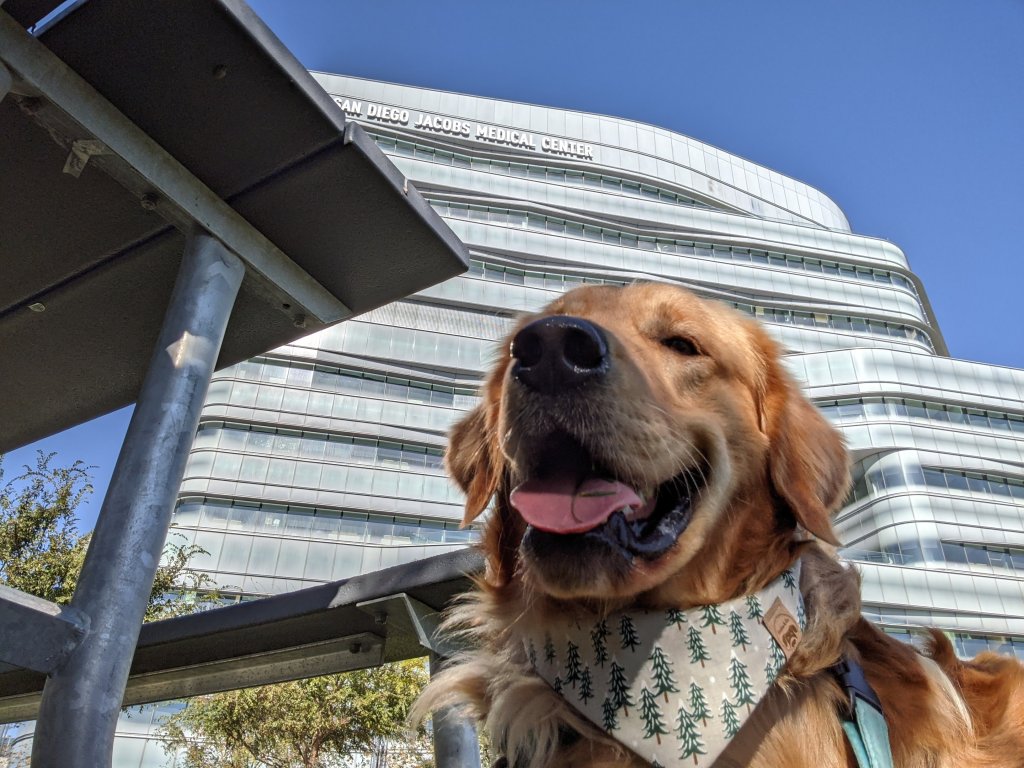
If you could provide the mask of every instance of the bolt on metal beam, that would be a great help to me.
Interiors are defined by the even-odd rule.
[[[190,235],[159,337],[96,526],[71,606],[90,618],[90,631],[65,663],[51,674],[45,683],[33,747],[32,764],[41,768],[97,768],[111,763],[114,732],[134,651],[199,415],[244,271],[242,261],[211,236],[198,232]]]

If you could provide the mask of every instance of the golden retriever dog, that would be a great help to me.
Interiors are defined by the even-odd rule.
[[[759,768],[832,768],[858,765],[840,723],[848,698],[830,668],[844,657],[859,663],[883,708],[895,768],[961,768],[965,766],[1024,766],[1024,667],[1015,660],[984,652],[971,662],[958,661],[947,638],[934,631],[924,653],[888,636],[862,618],[857,571],[836,558],[830,516],[842,503],[849,486],[848,457],[840,436],[804,397],[779,361],[779,348],[758,324],[728,307],[661,283],[586,287],[569,292],[536,314],[522,318],[509,340],[509,351],[486,380],[480,405],[453,428],[446,466],[466,495],[465,523],[488,511],[481,545],[488,565],[475,590],[453,609],[446,626],[467,641],[467,649],[431,683],[417,707],[419,717],[436,708],[459,705],[480,719],[509,768],[569,768],[649,765],[650,759],[617,741],[538,674],[528,633],[581,613],[600,618],[619,611],[662,612],[719,604],[759,592],[799,560],[803,633],[743,728],[716,765],[747,765]]]

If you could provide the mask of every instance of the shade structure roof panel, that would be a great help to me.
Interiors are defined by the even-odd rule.
[[[85,83],[82,92],[110,105],[169,156],[187,176],[223,202],[338,303],[338,316],[327,318],[299,313],[287,290],[256,270],[248,269],[217,366],[228,365],[350,316],[402,297],[465,270],[466,248],[360,128],[349,122],[325,92],[244,3],[237,0],[176,0],[170,3],[139,3],[128,0],[87,0],[59,17],[25,45],[41,45]],[[159,195],[146,193],[144,177],[130,183],[109,169],[111,152],[90,132],[92,127],[1,54],[15,79],[11,93],[0,105],[0,263],[4,277],[0,287],[0,451],[8,450],[134,401],[146,369],[181,258],[184,239],[181,212],[190,206],[177,200],[177,217],[166,215]],[[46,4],[18,3],[16,19],[0,17],[6,31],[33,23]],[[76,173],[67,171],[77,150],[86,160]]]

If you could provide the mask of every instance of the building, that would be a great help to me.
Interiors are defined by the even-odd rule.
[[[460,529],[461,496],[442,476],[441,459],[448,425],[475,402],[475,391],[516,313],[537,308],[573,285],[653,279],[682,284],[760,318],[789,351],[789,367],[846,437],[855,459],[855,489],[836,522],[848,556],[864,572],[866,612],[893,633],[904,634],[925,623],[950,631],[964,654],[989,646],[1024,654],[1024,371],[950,359],[923,286],[896,245],[853,233],[837,204],[808,185],[680,134],[622,119],[325,74],[314,75],[350,118],[361,123],[471,249],[471,271],[411,297],[219,373],[212,385],[181,491],[174,531],[211,553],[195,563],[240,598],[294,589],[464,546],[471,534]]]
[[[821,191],[686,136],[628,120],[319,73],[316,77],[350,118],[361,123],[471,249],[472,269],[461,277],[216,374],[180,493],[172,534],[209,552],[194,562],[239,600],[291,590],[465,546],[473,533],[458,529],[462,499],[441,473],[447,427],[475,402],[475,391],[516,313],[538,307],[574,285],[651,279],[679,283],[759,317],[790,352],[788,364],[813,399],[845,435],[855,460],[855,489],[835,521],[847,555],[864,573],[864,612],[894,634],[909,637],[922,624],[946,629],[964,655],[989,647],[1024,655],[1024,371],[950,359],[924,289],[898,246],[852,232],[840,208]],[[151,765],[139,746],[139,758],[118,759],[118,765]]]

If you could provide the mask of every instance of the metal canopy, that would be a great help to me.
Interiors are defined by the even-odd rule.
[[[138,642],[123,704],[132,705],[344,671],[425,655],[428,650],[408,612],[398,609],[403,596],[433,612],[442,610],[453,597],[471,588],[469,576],[483,571],[483,560],[475,551],[463,550],[341,581],[242,604],[144,625]],[[34,718],[45,676],[0,664],[0,723]]]
[[[183,0],[142,4],[131,0],[90,0],[71,10],[33,40],[11,36],[52,9],[55,3],[10,0],[0,7],[1,56],[13,73],[11,94],[0,103],[0,351],[0,451],[7,451],[135,400],[180,265],[188,223],[197,222],[241,256],[247,269],[217,362],[220,368],[416,291],[465,270],[467,255],[463,245],[357,125],[350,123],[322,89],[242,1],[236,0]],[[30,46],[40,43],[71,69],[58,72]]]

